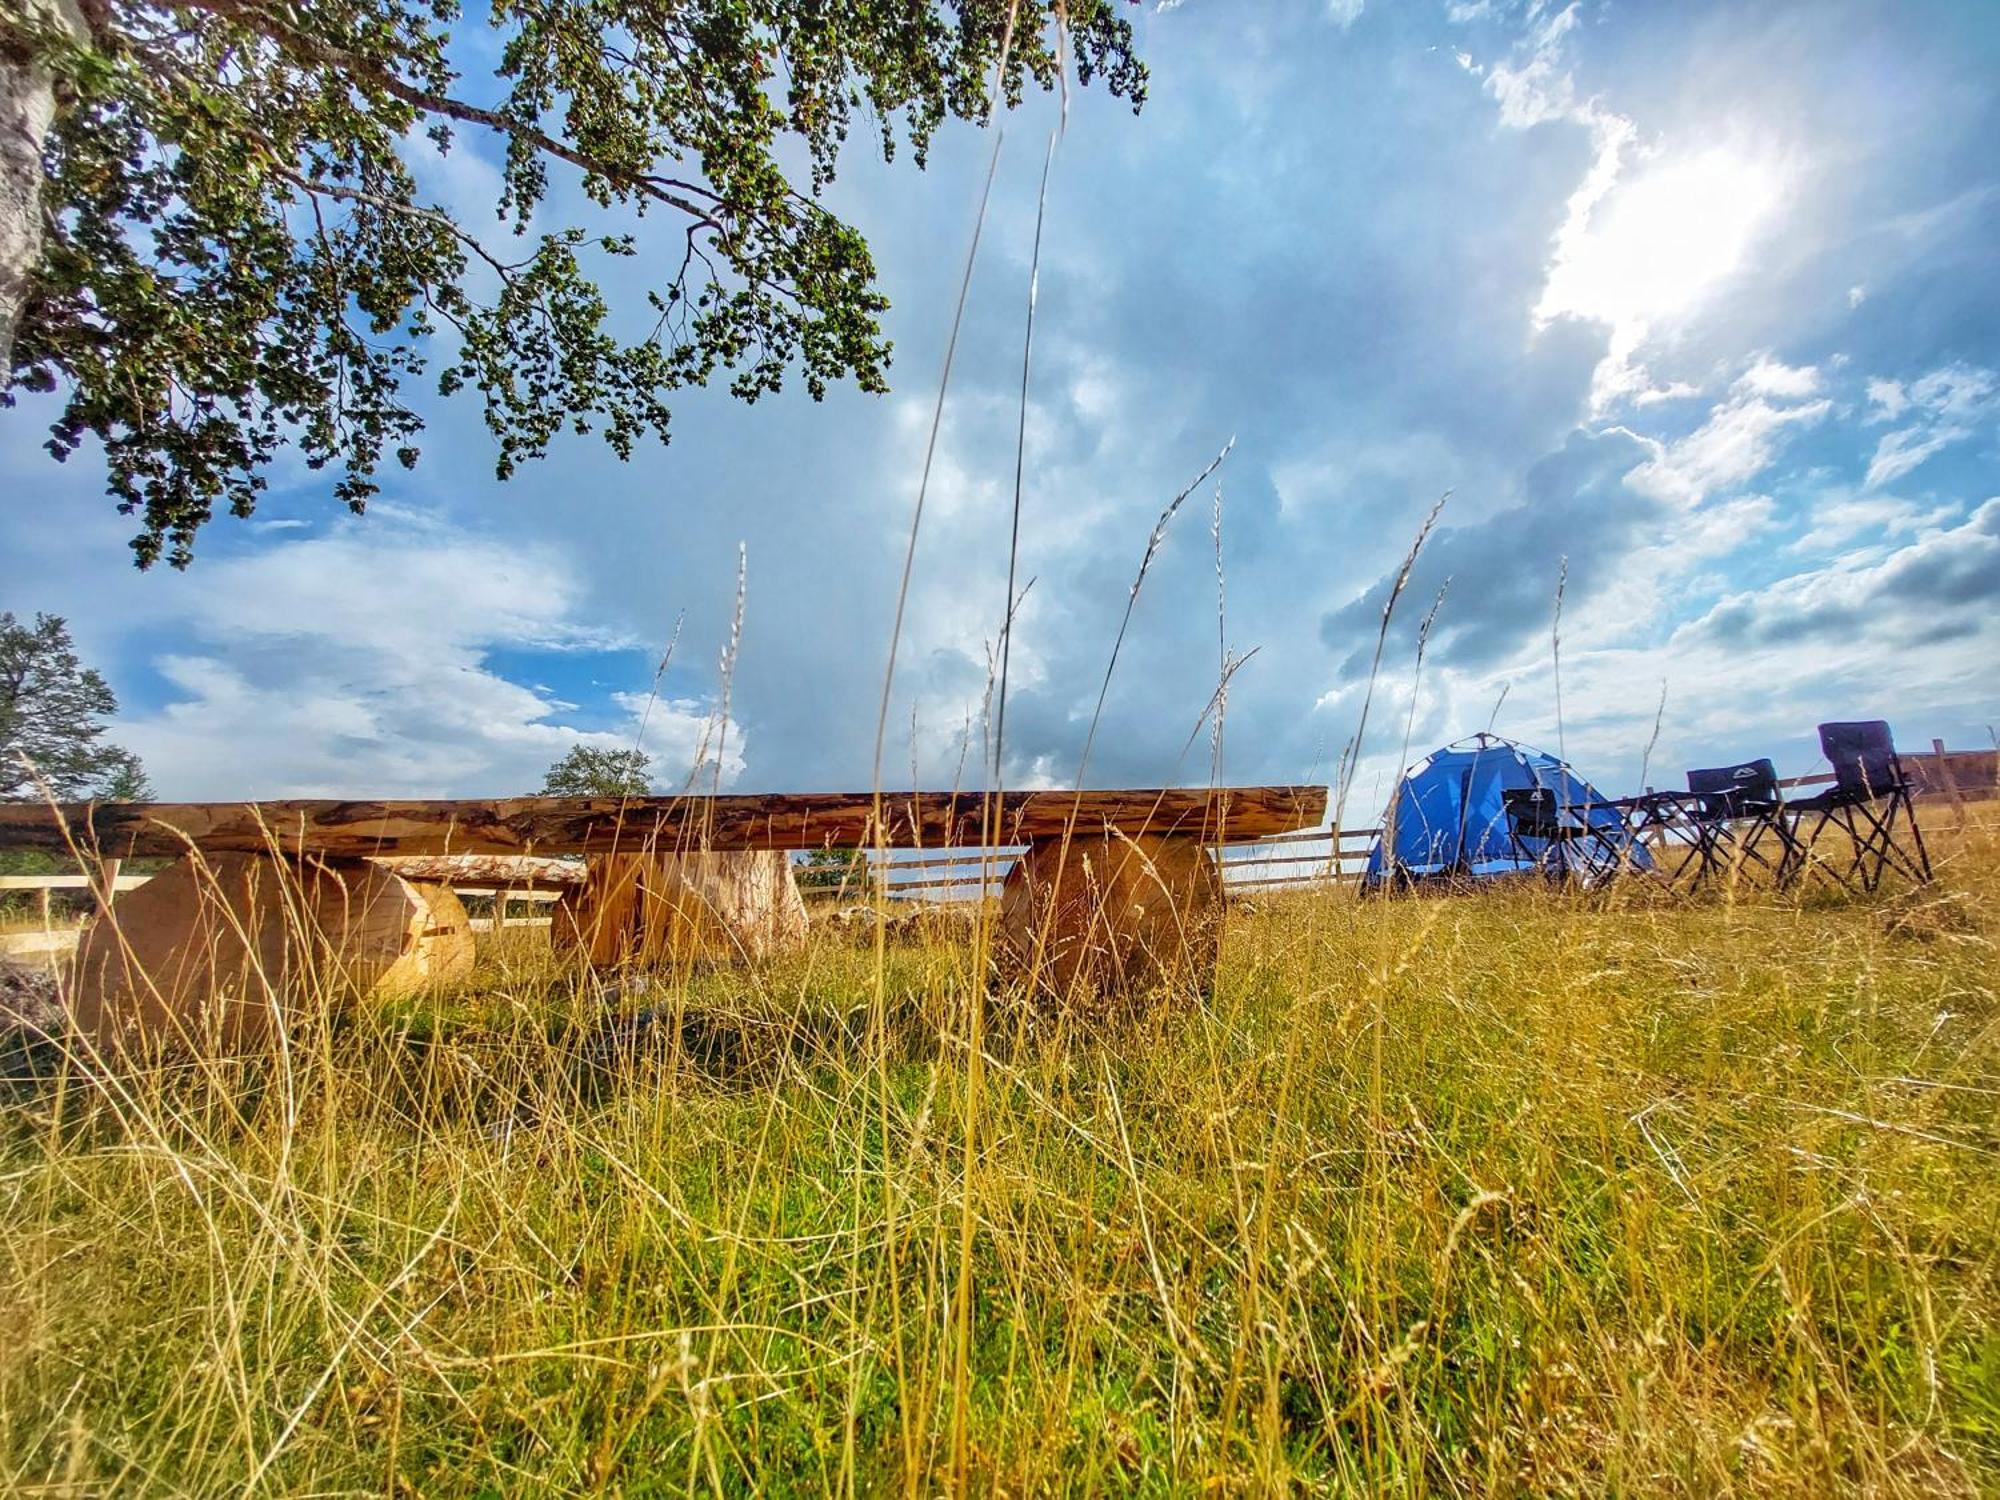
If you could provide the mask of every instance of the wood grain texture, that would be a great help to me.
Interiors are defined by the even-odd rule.
[[[511,855],[450,854],[444,855],[393,856],[377,861],[406,880],[461,886],[479,886],[525,891],[560,891],[585,880],[585,865],[574,859]]]
[[[404,994],[470,970],[474,944],[462,905],[448,887],[414,884],[371,864],[332,869],[248,855],[222,854],[174,864],[92,921],[81,938],[70,985],[73,1024],[102,1051],[237,1051],[264,1045],[278,1016],[294,1021],[310,1009],[360,995]]]
[[[1001,976],[1081,1015],[1101,1017],[1132,1010],[1173,994],[1207,993],[1212,986],[1218,957],[1224,893],[1214,860],[1200,844],[1180,838],[1109,836],[1034,844],[1009,873],[1001,894],[995,947]]]
[[[666,855],[624,854],[591,858],[587,881],[566,891],[555,909],[550,940],[557,952],[579,954],[593,967],[678,967],[700,962],[751,962],[803,947],[807,936],[807,914],[787,856],[780,851],[740,851]]]
[[[537,798],[449,801],[291,801],[252,803],[128,804],[0,804],[0,847],[65,850],[70,842],[108,857],[214,852],[310,854],[334,858],[458,854],[542,854],[775,850],[863,846],[879,841],[894,846],[978,846],[1117,832],[1196,839],[1207,844],[1258,838],[1317,824],[1326,809],[1326,788],[1313,786],[1007,793],[989,808],[977,793],[885,793],[878,804],[869,794],[836,793],[627,799]]]

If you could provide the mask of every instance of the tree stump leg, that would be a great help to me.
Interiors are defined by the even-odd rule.
[[[82,935],[67,986],[72,1024],[100,1053],[244,1051],[267,1045],[280,1021],[288,1025],[351,997],[404,994],[470,970],[474,944],[463,907],[449,887],[411,883],[376,865],[286,861],[259,855],[230,854],[182,860],[96,915]]]
[[[1223,901],[1222,880],[1211,856],[1199,842],[1187,838],[1109,835],[1034,842],[1009,873],[1001,893],[996,945],[1002,979],[1025,984],[1038,996],[1092,1015],[1130,1014],[1171,993],[1206,993],[1212,988],[1219,948]]]
[[[641,853],[591,857],[585,882],[563,895],[554,912],[550,941],[559,952],[576,954],[592,967],[686,967],[698,963],[730,963],[759,960],[804,946],[807,914],[787,855],[779,851],[675,854]]]

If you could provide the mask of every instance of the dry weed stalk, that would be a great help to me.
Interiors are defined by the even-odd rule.
[[[1112,679],[1143,584],[1171,523],[1188,498],[1217,471],[1233,449],[1236,439],[1232,436],[1217,455],[1188,486],[1176,494],[1162,511],[1150,533],[1133,582],[1130,587],[1119,627],[1114,639],[1079,759],[1074,787],[1080,792],[1085,784],[1089,759]]]
[[[1561,626],[1569,563],[1566,554],[1561,557],[1554,595],[1554,605],[1551,632],[1552,664],[1559,758],[1567,766],[1562,691],[1561,664]]]
[[[1424,517],[1399,567],[1383,606],[1368,677],[1356,728],[1343,750],[1336,782],[1337,790],[1332,821],[1335,848],[1334,859],[1338,857],[1338,833],[1345,823],[1345,814],[1353,776],[1359,764],[1371,705],[1389,631],[1397,603],[1408,584],[1421,552],[1453,492],[1445,491]]]
[[[1431,605],[1419,625],[1412,674],[1410,699],[1403,742],[1397,762],[1396,778],[1387,800],[1380,837],[1383,850],[1388,851],[1384,864],[1394,862],[1396,824],[1401,798],[1401,778],[1407,773],[1423,664],[1429,638],[1450,586],[1451,576],[1447,575],[1438,589]]]

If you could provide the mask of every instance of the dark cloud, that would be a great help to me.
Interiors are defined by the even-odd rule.
[[[1759,593],[1735,595],[1711,609],[1677,639],[1759,649],[1816,644],[1838,647],[1858,641],[1897,640],[1909,645],[1940,645],[1978,635],[1990,624],[1995,603],[2000,601],[2000,497],[1986,502],[1959,526],[1921,538],[1869,568],[1832,568],[1786,581],[1785,585]]]
[[[1560,449],[1539,459],[1526,474],[1523,502],[1471,526],[1442,526],[1422,551],[1391,624],[1390,637],[1399,659],[1412,651],[1421,619],[1446,578],[1451,583],[1430,642],[1437,661],[1474,670],[1514,655],[1529,637],[1551,628],[1557,579],[1567,557],[1566,605],[1582,606],[1619,581],[1621,564],[1635,545],[1658,531],[1667,516],[1665,506],[1634,493],[1623,481],[1648,455],[1644,445],[1625,431],[1593,433],[1578,428]],[[1320,636],[1330,649],[1343,654],[1338,676],[1347,682],[1366,676],[1382,612],[1395,578],[1393,568],[1359,597],[1321,617]]]

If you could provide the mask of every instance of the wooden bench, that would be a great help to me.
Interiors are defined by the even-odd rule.
[[[1327,793],[1318,786],[1063,792],[745,795],[615,799],[327,800],[243,803],[0,805],[0,846],[80,853],[98,859],[174,856],[180,861],[95,922],[79,947],[75,986],[79,1024],[103,1035],[125,1026],[200,1026],[224,1043],[243,1043],[268,1027],[272,1006],[210,999],[237,975],[300,971],[312,957],[331,961],[363,988],[437,978],[470,964],[469,923],[443,876],[461,880],[485,856],[586,855],[589,875],[560,899],[551,938],[597,965],[683,961],[697,956],[761,956],[803,935],[803,911],[786,852],[824,848],[1024,848],[1002,884],[994,946],[1005,976],[1047,992],[1105,1000],[1182,984],[1205,988],[1213,975],[1222,907],[1221,881],[1207,847],[1309,828],[1323,818]],[[299,928],[311,931],[318,955],[297,953]]]

